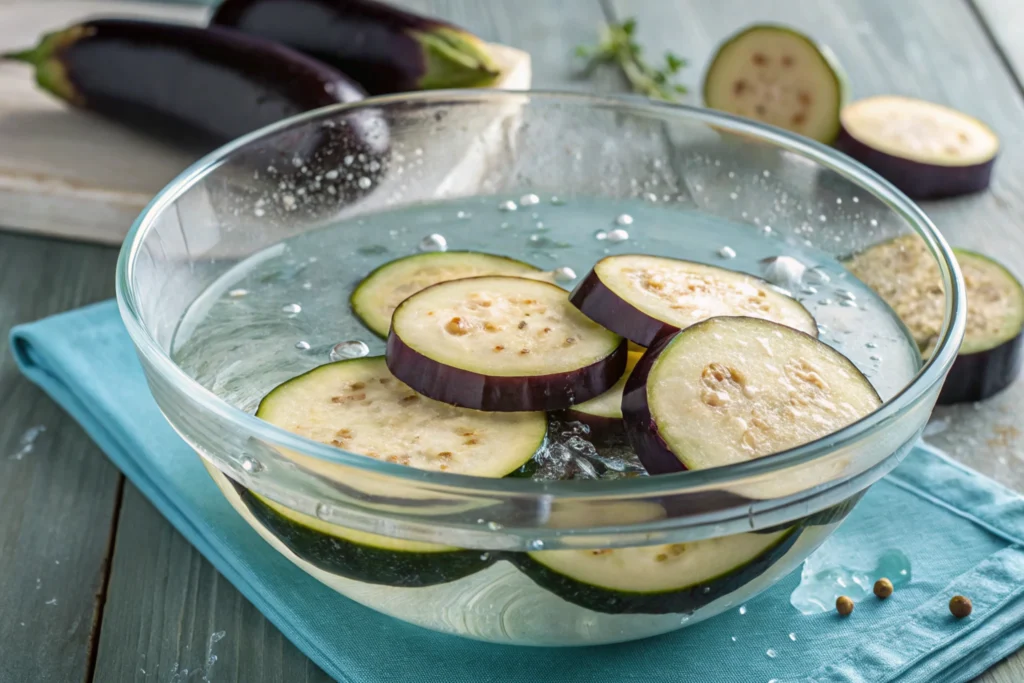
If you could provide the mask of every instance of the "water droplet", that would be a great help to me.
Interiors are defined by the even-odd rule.
[[[516,203],[510,199],[506,201],[502,202],[498,205],[499,211],[506,212],[512,212],[516,211],[518,207]]]
[[[832,300],[828,298],[825,298],[818,301],[818,304],[824,306],[829,306],[833,304],[833,300]]]
[[[281,310],[285,313],[291,315],[295,315],[301,312],[302,308],[299,304],[295,303],[291,303],[283,306]]]
[[[264,467],[261,462],[248,455],[243,455],[240,459],[242,469],[250,473],[258,473],[263,471]]]
[[[363,189],[367,189],[371,187],[372,183],[371,179],[367,177],[363,176],[358,179],[357,183],[359,188]]]
[[[369,348],[364,342],[356,340],[338,342],[331,350],[329,356],[331,361],[337,361],[358,358],[366,356],[369,352]]]
[[[882,357],[878,355],[872,355],[868,358],[871,360],[877,362],[882,360]]]
[[[773,649],[769,648],[770,649],[766,650],[766,655],[770,658],[776,658],[778,653]]]
[[[619,228],[611,230],[607,234],[607,242],[617,243],[625,241],[629,239],[629,234],[626,230]]]
[[[702,594],[706,595],[710,593],[711,591],[711,587],[709,586],[704,586],[702,589]]]
[[[574,281],[577,277],[576,272],[571,267],[565,266],[557,268],[553,271],[553,277],[556,282],[565,283]]]
[[[731,642],[735,643],[737,642],[737,638],[735,636],[731,636]]]
[[[795,288],[801,282],[807,267],[795,258],[788,256],[777,256],[767,258],[760,261],[765,279],[774,284],[789,289]]]
[[[295,348],[304,351],[308,350],[312,347],[306,340],[301,340],[295,343]]]
[[[544,230],[545,228],[545,224],[541,221],[537,221],[534,226],[536,230]]]
[[[731,198],[730,199],[734,200],[738,199],[738,194],[735,192],[731,192],[729,196]]]
[[[805,274],[805,279],[812,284],[826,284],[831,281],[831,277],[824,269],[819,266],[816,266],[809,269]]]
[[[728,172],[728,177],[731,178],[735,178],[735,172],[731,171]]]
[[[717,252],[719,257],[725,259],[732,259],[736,257],[736,251],[732,248],[728,246],[723,246]]]
[[[653,203],[657,201],[657,195],[652,192],[647,192],[642,196],[645,200]]]
[[[311,281],[307,281],[302,283],[301,288],[305,290],[311,290],[313,286]]]
[[[859,201],[860,201],[858,196],[854,196],[853,195],[852,200],[855,203],[859,203]]]
[[[471,218],[472,214],[466,211],[458,211],[456,215],[457,219],[463,220]]]
[[[325,521],[330,519],[331,515],[331,508],[327,504],[321,503],[316,504],[315,512],[317,517]]]
[[[795,633],[792,632],[788,634],[788,636],[790,640],[795,642],[797,639],[797,637]]]
[[[506,229],[510,227],[510,223],[508,222],[502,222],[499,227],[502,229]]]
[[[740,615],[744,615],[747,613],[747,609],[745,605],[739,607],[738,611]]]
[[[545,239],[542,235],[534,234],[529,236],[529,241],[535,243],[539,242]]]
[[[495,531],[502,529],[504,527],[500,523],[493,521],[489,521],[486,525],[490,530]]]
[[[869,222],[869,224],[873,227],[877,227],[878,225],[878,221],[875,219],[871,219]]]
[[[528,194],[524,194],[520,199],[519,204],[522,206],[530,206],[538,204],[540,202],[540,198],[535,194],[530,193]]]
[[[773,229],[770,225],[766,225],[760,228],[760,230],[761,234],[767,236],[772,234],[773,233]]]
[[[845,307],[856,307],[857,305],[855,301],[845,300],[841,300],[839,303],[840,306]]]
[[[836,198],[836,204],[842,205],[842,199],[840,198]]]
[[[826,215],[822,214],[820,214],[818,218],[820,222],[825,222],[828,220],[827,219]]]
[[[240,298],[244,297],[249,293],[248,290],[241,288],[233,289],[228,292],[228,296],[231,298]]]
[[[836,289],[835,293],[837,297],[843,300],[852,301],[856,301],[856,296],[853,292],[843,289]]]
[[[442,252],[447,250],[447,240],[442,234],[433,233],[423,238],[419,244],[419,250],[422,252]]]
[[[603,230],[599,230],[594,233],[594,238],[600,241],[606,240],[608,236],[607,232]]]
[[[536,212],[532,212],[531,214],[531,218],[534,220],[535,220],[539,219],[540,215],[540,214]]]
[[[615,224],[621,226],[628,226],[633,224],[634,220],[632,216],[628,214],[623,213],[616,217]]]
[[[532,550],[538,550],[543,549],[544,545],[543,540],[537,539],[529,542],[528,546]]]
[[[813,295],[818,293],[817,288],[808,285],[800,289],[801,293],[808,295]]]
[[[903,569],[898,573],[902,576],[906,576],[908,573],[909,572],[905,569]]]
[[[480,555],[480,559],[483,561],[486,561],[490,559],[490,553],[486,552],[485,552]]]
[[[763,177],[767,178],[770,177],[771,174],[769,170],[763,170],[762,173]]]
[[[560,206],[565,205],[566,201],[562,199],[557,196],[552,196],[550,199],[550,204],[556,206]]]
[[[265,210],[262,208],[256,207],[253,212],[256,217],[263,217],[265,214]]]
[[[874,349],[878,347],[878,344],[874,342],[866,342],[865,347],[869,349]]]

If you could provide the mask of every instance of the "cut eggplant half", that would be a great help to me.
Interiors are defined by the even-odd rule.
[[[519,277],[485,276],[444,282],[427,288],[403,301],[394,313],[387,345],[387,365],[395,376],[425,396],[457,406],[488,411],[518,411],[559,410],[590,399],[610,389],[624,372],[627,358],[627,341],[593,322],[570,305],[565,291],[554,284]]]
[[[939,396],[939,403],[948,404],[983,400],[1003,390],[1015,380],[1021,368],[1024,337],[1024,287],[1004,266],[981,254],[958,248],[953,250],[962,271],[966,285],[967,315],[965,337]],[[846,266],[850,272],[872,289],[889,305],[911,333],[924,359],[929,359],[939,338],[945,311],[945,296],[937,263],[924,241],[915,235],[907,235],[873,246],[846,261]]]
[[[572,603],[597,612],[617,614],[650,614],[689,613],[745,585],[781,559],[799,536],[799,531],[792,528],[771,533],[747,533],[693,542],[628,548],[536,551],[513,556],[513,560],[521,571],[539,585]]]
[[[711,317],[720,316],[746,316],[769,319],[817,337],[817,326],[813,317],[799,302],[758,277],[700,263],[648,255],[608,256],[600,260],[571,294],[572,303],[594,321],[644,347],[649,346],[657,339]]]
[[[621,404],[622,396],[625,385],[630,373],[643,355],[643,351],[637,352],[630,350],[627,357],[626,370],[612,388],[597,397],[575,405],[566,412],[566,419],[574,421],[578,421],[590,427],[592,434],[596,436],[607,437],[623,434]]]
[[[798,31],[777,25],[754,25],[729,38],[719,47],[706,72],[703,89],[705,104],[709,107],[777,126],[825,143],[833,142],[839,132],[839,117],[846,91],[845,78],[832,52]]]
[[[351,309],[369,329],[381,337],[387,337],[393,312],[403,300],[429,286],[450,280],[487,275],[529,276],[542,274],[541,270],[527,263],[509,258],[485,253],[465,251],[450,251],[418,254],[398,259],[385,264],[372,271],[356,288],[350,298]]]
[[[988,187],[993,167],[999,148],[999,140],[993,131],[979,120],[950,108],[918,99],[892,96],[878,96],[857,101],[845,107],[840,116],[842,129],[836,144],[837,148],[876,171],[912,198],[919,199],[947,197],[979,191]]]
[[[241,500],[258,522],[299,558],[326,572],[367,583],[401,587],[421,587],[454,581],[486,568],[494,561],[489,554],[426,542],[406,540],[345,528],[293,510],[235,484]]]
[[[622,408],[628,438],[650,475],[710,468],[742,462],[790,449],[826,436],[862,418],[882,404],[880,398],[866,377],[842,354],[806,334],[766,320],[742,317],[711,318],[660,342],[647,352],[627,379]]]
[[[261,401],[256,416],[293,433],[358,454],[421,469],[495,478],[503,477],[523,467],[543,444],[547,428],[547,417],[539,411],[508,414],[485,413],[457,407],[429,399],[415,392],[390,373],[383,357],[369,357],[326,364],[284,383],[273,390]]]

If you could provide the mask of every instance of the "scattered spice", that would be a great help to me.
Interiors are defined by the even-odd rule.
[[[891,596],[894,590],[892,582],[887,578],[884,577],[875,582],[873,589],[874,594],[880,599],[886,599]]]
[[[970,599],[960,595],[956,595],[949,601],[949,609],[953,616],[958,619],[963,619],[971,614],[973,607]]]
[[[839,596],[836,601],[836,609],[839,614],[844,617],[848,616],[854,611],[854,602],[847,596]]]

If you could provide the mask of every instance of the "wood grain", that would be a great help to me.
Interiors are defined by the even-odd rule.
[[[106,577],[105,567],[121,481],[119,473],[71,418],[17,372],[12,356],[6,350],[0,354],[0,591],[0,681],[62,682],[86,680],[91,665],[92,641]],[[11,326],[112,296],[115,249],[0,234],[0,332],[4,339]],[[44,427],[30,450],[21,442],[28,429]]]

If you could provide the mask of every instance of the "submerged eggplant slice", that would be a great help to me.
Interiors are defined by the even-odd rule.
[[[839,115],[845,96],[845,79],[836,59],[829,50],[793,29],[775,25],[754,25],[729,38],[718,48],[705,75],[703,93],[706,106],[787,129],[825,143],[833,141],[839,131]]]
[[[387,344],[387,364],[394,375],[424,395],[454,405],[490,411],[559,410],[594,397],[610,389],[624,372],[627,353],[626,340],[589,320],[569,304],[565,291],[553,284],[525,278],[502,276],[487,276],[448,281],[429,287],[403,301],[395,311]]]
[[[711,318],[660,342],[650,349],[630,375],[623,397],[622,411],[630,442],[650,474],[711,468],[759,458],[819,439],[859,420],[882,404],[878,395],[863,374],[843,355],[808,335],[766,320],[742,317]]]
[[[878,96],[857,101],[845,107],[840,115],[842,130],[836,144],[837,148],[876,171],[912,198],[923,199],[953,196],[982,190],[988,186],[999,146],[999,140],[993,131],[980,121],[953,109],[918,99],[892,96]]]
[[[506,257],[477,252],[461,251],[448,251],[418,254],[398,259],[385,264],[374,270],[360,283],[351,296],[350,303],[354,312],[370,330],[382,337],[387,337],[393,312],[403,300],[429,286],[451,280],[488,275],[532,276],[541,273],[539,269],[527,263]]]
[[[504,477],[530,461],[545,439],[547,424],[546,416],[540,412],[497,414],[459,408],[421,396],[393,376],[389,371],[383,357],[369,357],[326,364],[286,382],[273,390],[262,400],[256,414],[259,418],[304,437],[378,459],[422,469],[488,477]]]
[[[608,256],[600,261],[570,295],[572,303],[589,318],[643,346],[650,346],[656,339],[714,316],[733,315],[765,318],[817,336],[817,326],[811,314],[796,300],[782,293],[767,282],[751,275],[699,263],[664,257],[641,255]]]
[[[644,350],[637,352],[630,349],[627,358],[626,368],[623,374],[611,389],[592,399],[575,405],[566,412],[567,419],[581,422],[589,426],[593,434],[603,436],[614,436],[623,432],[621,405],[622,397],[626,382],[632,370],[642,357]]]
[[[986,256],[963,249],[953,249],[966,283],[967,322],[964,340],[939,396],[939,403],[944,404],[983,400],[1003,390],[1017,378],[1023,358],[1021,352],[1024,341],[1024,288],[1006,268]],[[926,361],[930,357],[938,340],[944,317],[944,292],[937,264],[923,240],[915,235],[906,235],[874,246],[849,259],[845,264],[849,271],[879,294],[908,328]]]

